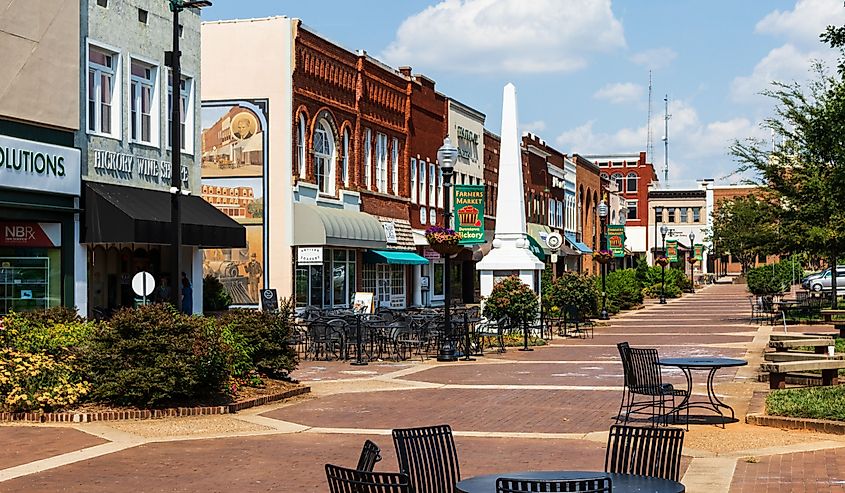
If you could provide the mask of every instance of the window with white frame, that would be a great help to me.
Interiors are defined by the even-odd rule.
[[[342,181],[345,187],[349,185],[349,133],[348,129],[344,129],[343,133],[342,152]]]
[[[417,162],[415,158],[411,158],[409,167],[410,177],[409,184],[410,182],[410,198],[412,203],[417,203]]]
[[[436,175],[435,164],[429,162],[429,204],[433,206],[437,203],[436,200]]]
[[[621,173],[615,173],[610,176],[610,182],[611,190],[619,192],[624,192],[624,186],[623,177]]]
[[[329,124],[326,120],[321,119],[318,123],[313,136],[314,168],[315,179],[318,186],[319,193],[334,194],[334,143],[334,137]]]
[[[628,192],[632,193],[637,191],[637,182],[640,177],[635,173],[628,173],[628,183],[625,184],[628,189]]]
[[[700,215],[701,209],[700,207],[694,207],[692,210],[692,218],[694,223],[698,223],[702,220],[701,219]]]
[[[297,133],[297,161],[298,175],[301,177],[305,177],[306,149],[305,145],[306,137],[306,120],[304,114],[300,114],[299,117]]]
[[[190,152],[193,135],[191,127],[188,123],[191,118],[191,113],[192,106],[190,103],[191,81],[189,78],[183,77],[180,82],[179,86],[180,90],[179,98],[180,122],[180,147],[182,151]],[[173,102],[172,87],[172,74],[168,72],[168,97],[167,102],[168,120],[167,137],[168,147],[172,147],[172,106]]]
[[[427,178],[427,163],[420,159],[419,164],[419,177],[420,185],[419,198],[420,204],[425,205],[428,203],[427,198],[426,186]]]
[[[564,201],[558,201],[557,208],[557,227],[559,228],[563,228],[564,226]]]
[[[88,106],[87,114],[88,131],[111,136],[119,136],[120,124],[120,100],[118,68],[119,64],[119,54],[94,46],[88,45],[88,82],[87,86]],[[118,108],[113,107],[116,101]]]
[[[687,223],[688,221],[688,208],[684,207],[683,207],[681,208],[680,209],[680,218],[679,222],[682,223]]]
[[[371,185],[372,153],[372,132],[370,128],[365,129],[364,142],[364,189],[370,189]]]
[[[377,190],[383,193],[387,193],[387,144],[388,140],[387,135],[381,133],[377,133],[376,150],[376,176]]]
[[[554,227],[556,226],[555,222],[556,216],[556,211],[555,209],[556,205],[554,200],[550,198],[549,201],[549,206],[548,225]]]
[[[442,169],[438,167],[437,173],[437,188],[436,192],[437,196],[437,206],[442,208],[444,199],[444,183]]]
[[[391,190],[394,195],[398,195],[399,169],[399,139],[394,137],[392,140],[391,153]]]
[[[149,144],[154,144],[154,137],[157,133],[153,131],[154,123],[158,121],[157,114],[158,105],[154,99],[156,95],[156,67],[134,59],[131,62],[130,103],[130,139],[134,142]]]
[[[637,199],[632,201],[627,201],[626,206],[628,210],[627,219],[630,220],[634,220],[638,219],[638,203]]]

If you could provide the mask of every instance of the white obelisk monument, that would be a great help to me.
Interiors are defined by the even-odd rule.
[[[490,252],[475,266],[480,273],[480,295],[485,298],[491,294],[495,280],[512,275],[518,275],[521,280],[539,294],[541,272],[545,266],[529,249],[526,227],[522,165],[519,137],[515,86],[509,82],[504,88],[503,99],[498,189],[499,193],[496,208],[496,218],[495,235]]]

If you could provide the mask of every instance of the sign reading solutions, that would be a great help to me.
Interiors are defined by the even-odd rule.
[[[666,240],[666,255],[670,262],[676,262],[678,259],[678,240]]]
[[[695,244],[694,247],[694,258],[699,262],[703,261],[704,244]]]
[[[625,227],[622,225],[607,225],[607,241],[610,249],[613,253],[613,256],[617,258],[621,258],[625,256]]]
[[[484,206],[485,198],[484,185],[454,185],[454,212],[456,231],[462,234],[461,244],[476,244],[485,242],[484,233]]]
[[[80,162],[80,151],[77,149],[21,139],[0,135],[0,186],[12,188],[72,195],[79,195],[81,187]]]
[[[297,247],[297,265],[322,265],[323,261],[323,247]]]

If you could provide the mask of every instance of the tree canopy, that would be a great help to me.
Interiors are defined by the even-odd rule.
[[[747,271],[753,265],[755,258],[775,253],[781,253],[782,248],[779,240],[777,219],[775,205],[751,195],[727,200],[723,200],[718,203],[713,213],[713,223],[709,233],[709,239],[716,254],[725,254],[730,253],[742,266],[743,273]]]

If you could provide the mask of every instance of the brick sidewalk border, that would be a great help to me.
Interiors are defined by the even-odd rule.
[[[138,410],[86,412],[30,413],[16,413],[4,412],[0,413],[0,422],[29,422],[52,423],[70,422],[77,423],[104,421],[144,419],[155,419],[169,417],[200,416],[232,414],[242,410],[310,393],[310,386],[301,386],[287,391],[255,398],[222,406],[183,407],[149,410]]]
[[[793,429],[804,430],[822,433],[841,435],[845,435],[845,422],[828,420],[774,416],[753,413],[746,416],[746,423],[761,426],[766,426],[785,429]]]

